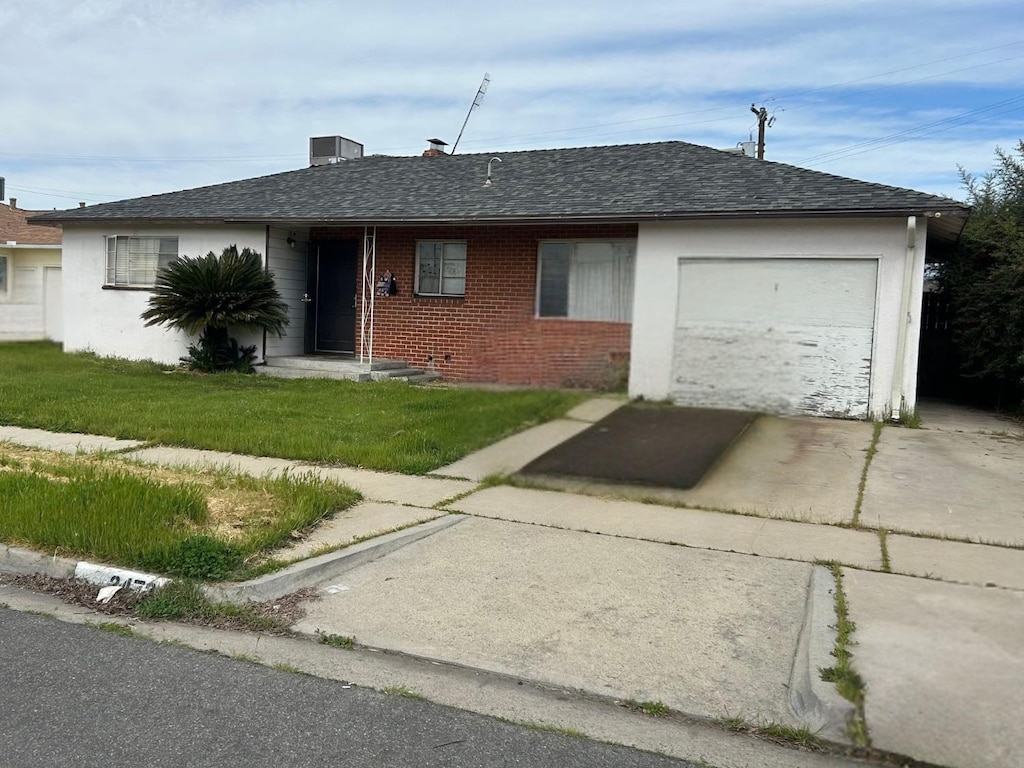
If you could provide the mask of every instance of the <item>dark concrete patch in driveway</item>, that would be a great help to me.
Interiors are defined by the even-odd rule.
[[[665,488],[687,489],[695,486],[728,448],[744,431],[755,417],[755,413],[729,410],[687,408],[667,405],[631,404],[617,410],[591,427],[544,454],[520,470],[523,475],[569,477]]]

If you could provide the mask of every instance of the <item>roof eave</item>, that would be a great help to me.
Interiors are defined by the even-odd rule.
[[[486,224],[530,224],[572,221],[587,221],[609,223],[674,220],[831,218],[878,218],[916,216],[934,217],[938,216],[967,217],[968,207],[952,201],[946,205],[878,209],[870,208],[765,210],[761,209],[706,211],[628,212],[585,214],[580,213],[483,216],[405,216],[341,217],[263,215],[228,217],[162,216],[74,216],[37,222],[50,225],[79,224],[147,224],[206,225],[271,224],[313,226],[352,226]]]

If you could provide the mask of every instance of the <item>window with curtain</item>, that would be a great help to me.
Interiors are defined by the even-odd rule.
[[[178,256],[178,237],[137,236],[108,236],[106,240],[107,256],[106,284],[112,286],[153,287],[158,270],[166,266]]]
[[[0,256],[0,299],[5,299],[8,291],[8,256]]]
[[[467,251],[466,243],[454,241],[434,242],[422,242],[417,242],[416,275],[415,294],[427,296],[465,296],[465,290]]]
[[[568,319],[619,322],[630,322],[632,314],[633,278],[636,245],[634,241],[580,241],[576,242],[555,241],[540,244],[537,301],[537,316],[542,317],[559,317]]]

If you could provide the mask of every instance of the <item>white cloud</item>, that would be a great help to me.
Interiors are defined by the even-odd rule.
[[[1016,2],[882,1],[840,5],[801,0],[755,5],[735,0],[714,3],[644,0],[625,5],[607,0],[568,3],[452,1],[441,6],[391,0],[368,4],[274,0],[48,0],[7,0],[0,8],[9,78],[0,92],[0,173],[22,204],[43,208],[172,190],[303,166],[309,136],[340,133],[365,143],[369,152],[418,153],[429,135],[454,140],[484,71],[492,73],[492,87],[470,122],[460,152],[676,139],[727,147],[746,137],[754,122],[748,104],[765,99],[779,121],[769,132],[769,158],[793,162],[906,130],[1015,95],[1024,69],[1024,41],[1013,39],[1024,17]],[[997,144],[1015,146],[1013,123],[1020,111],[822,164],[821,170],[950,194],[958,188],[956,165],[982,160],[984,171]]]

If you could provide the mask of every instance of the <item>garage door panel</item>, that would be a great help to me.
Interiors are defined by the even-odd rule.
[[[726,326],[684,326],[676,336],[673,399],[680,403],[697,407],[728,408],[786,414],[810,413],[820,415],[839,415],[861,418],[867,415],[870,374],[871,329],[790,327],[780,326],[755,332],[749,324]]]
[[[673,355],[672,399],[681,404],[702,407],[736,408],[786,414],[838,415],[859,418],[868,417],[877,262],[872,260],[766,259],[680,263],[680,287]]]
[[[764,323],[766,319],[782,324],[871,327],[874,317],[876,261],[872,259],[734,259],[713,261],[688,261],[681,264],[677,321],[677,326],[685,322]]]

